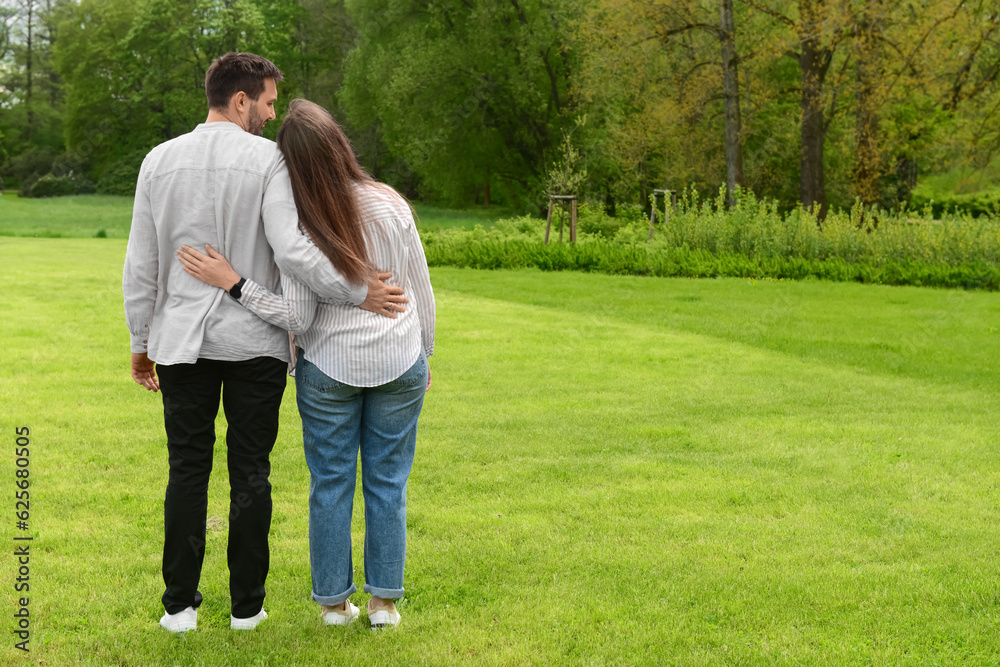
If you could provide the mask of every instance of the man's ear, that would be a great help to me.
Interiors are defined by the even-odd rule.
[[[230,105],[234,110],[239,111],[245,110],[249,99],[245,92],[240,91],[233,95],[230,101]]]

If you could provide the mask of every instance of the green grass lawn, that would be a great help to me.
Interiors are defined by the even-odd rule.
[[[917,187],[930,196],[947,197],[956,195],[989,194],[1000,196],[1000,156],[982,168],[975,168],[968,166],[957,167],[932,174],[923,175]]]
[[[499,219],[513,215],[512,209],[495,206],[459,210],[455,210],[414,201],[413,205],[417,215],[417,224],[422,231],[426,230],[460,228],[470,229],[478,225],[489,227]]]
[[[372,636],[361,622],[345,630],[323,627],[308,592],[307,485],[293,386],[286,392],[272,478],[275,504],[266,622],[253,633],[231,633],[225,560],[227,497],[224,445],[217,448],[199,630],[174,638],[160,629],[162,498],[167,472],[160,399],[131,383],[119,285],[125,242],[112,239],[5,239],[1,239],[0,398],[8,454],[0,459],[0,490],[11,508],[0,534],[13,545],[14,427],[32,427],[32,654],[22,661],[10,632],[0,650],[0,664],[235,665],[365,664],[996,665],[1000,654],[1000,527],[998,443],[1000,307],[995,294],[814,282],[654,279],[517,271],[431,270],[438,303],[438,341],[409,490],[409,539],[404,620],[398,631]],[[14,559],[5,557],[0,611],[12,629]],[[362,585],[362,507],[354,512],[356,583]]]
[[[0,236],[35,237],[89,238],[100,235],[110,238],[127,239],[132,216],[132,197],[85,195],[44,199],[19,198],[11,191],[0,196]],[[510,214],[510,210],[499,207],[485,207],[460,211],[419,203],[414,204],[420,229],[472,228],[478,224],[489,227],[498,219]]]
[[[11,192],[5,192],[0,199],[0,236],[47,237],[94,237],[101,232],[109,238],[127,239],[132,216],[132,198],[106,195],[85,195],[39,199],[21,198]]]

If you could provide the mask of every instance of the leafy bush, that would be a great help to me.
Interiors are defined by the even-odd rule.
[[[37,198],[91,193],[95,192],[95,185],[83,175],[87,172],[87,162],[84,156],[74,153],[57,154],[54,149],[45,147],[30,149],[10,160],[10,172],[20,183],[19,196]]]
[[[645,212],[638,206],[624,204],[617,207],[615,216],[610,216],[605,213],[603,206],[584,203],[578,207],[578,217],[577,228],[579,233],[600,236],[609,240],[614,239],[619,230],[626,226],[644,223],[648,224]]]
[[[948,211],[965,213],[974,217],[1000,217],[1000,160],[981,169],[964,166],[924,177],[913,190],[910,201],[911,207],[916,210],[931,210],[936,217],[940,217]]]
[[[761,201],[748,192],[739,193],[736,207],[726,208],[723,195],[704,202],[696,191],[687,191],[665,224],[659,221],[650,240],[647,221],[638,209],[610,221],[597,207],[581,206],[579,242],[543,245],[545,221],[526,217],[500,221],[493,229],[451,230],[427,233],[424,239],[429,264],[484,268],[538,267],[544,270],[576,270],[639,275],[709,277],[721,276],[800,279],[809,277],[832,280],[1000,290],[1000,219],[952,215],[938,221],[906,211],[895,214],[866,211],[857,205],[850,211],[832,212],[820,226],[814,214],[800,208],[782,215],[774,202]],[[861,222],[875,214],[879,221],[876,229],[867,229]]]
[[[146,153],[138,150],[117,162],[114,166],[106,170],[97,180],[97,191],[102,194],[130,196],[135,194],[137,179],[141,165]]]
[[[95,185],[85,177],[77,176],[71,172],[63,176],[59,176],[49,173],[36,180],[26,188],[22,188],[20,194],[25,197],[40,198],[72,195],[77,194],[89,194],[95,192]]]
[[[48,173],[52,170],[52,166],[58,155],[57,151],[50,147],[45,146],[41,147],[33,147],[7,160],[6,174],[22,185],[22,189],[36,180],[42,175]]]
[[[940,217],[950,212],[960,212],[973,217],[1000,217],[1000,193],[980,193],[964,195],[960,194],[939,194],[933,195],[915,190],[911,198],[911,205],[918,210],[930,210],[935,217]]]

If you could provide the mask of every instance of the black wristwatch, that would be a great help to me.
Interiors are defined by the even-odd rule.
[[[235,299],[238,300],[241,298],[242,294],[241,290],[247,279],[241,277],[237,283],[228,291],[228,294]]]

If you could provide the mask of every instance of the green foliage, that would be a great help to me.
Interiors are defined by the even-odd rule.
[[[982,169],[959,168],[946,171],[923,179],[912,191],[911,208],[918,210],[929,209],[937,218],[948,212],[961,212],[976,217],[985,216],[1000,217],[1000,159],[995,164],[989,165]]]
[[[213,57],[232,49],[256,51],[272,58],[287,75],[279,90],[278,114],[290,96],[303,96],[323,104],[343,122],[364,164],[374,174],[412,196],[457,205],[500,203],[520,211],[538,210],[546,192],[572,193],[605,203],[644,202],[654,187],[715,189],[727,173],[718,2],[614,0],[446,0],[431,2],[405,0],[20,0],[0,6],[0,170],[9,183],[30,187],[41,175],[66,173],[47,164],[24,172],[15,161],[33,150],[77,156],[102,192],[130,193],[139,154],[190,129],[204,117],[203,76]],[[956,166],[982,168],[1000,148],[999,28],[991,3],[928,3],[918,12],[888,1],[838,3],[735,1],[744,185],[791,210],[800,196],[803,75],[798,52],[813,39],[821,48],[823,86],[814,110],[825,116],[822,129],[811,133],[810,175],[822,161],[826,196],[832,206],[850,207],[856,196],[884,207],[958,208],[977,215],[990,211],[993,200],[961,190],[911,193],[919,178]],[[858,41],[867,24],[880,38]],[[984,191],[1000,183],[994,173]]]
[[[2,131],[0,131],[0,189],[1,191],[6,177],[8,153],[4,145],[4,136]]]
[[[433,266],[452,266],[482,269],[537,268],[547,271],[578,271],[625,275],[639,275],[663,277],[713,278],[730,277],[798,280],[811,279],[878,284],[908,285],[971,289],[1000,290],[1000,270],[996,265],[974,264],[953,267],[909,261],[889,260],[879,265],[849,263],[839,258],[812,260],[790,257],[753,258],[729,253],[716,254],[683,248],[655,250],[641,246],[630,247],[606,242],[544,245],[513,240],[464,244],[455,242],[427,245],[428,262]]]
[[[573,144],[571,131],[563,131],[563,140],[559,147],[559,155],[547,172],[547,193],[551,195],[579,195],[581,188],[587,179],[587,171],[584,165],[579,149]],[[578,129],[585,124],[585,117],[578,120],[574,129]]]
[[[54,149],[47,147],[33,147],[10,160],[8,167],[10,175],[20,183],[19,195],[23,197],[46,197],[93,193],[96,187],[86,176],[87,163],[76,154],[67,154],[57,155]]]
[[[705,277],[766,277],[778,279],[818,279],[906,285],[925,285],[1000,290],[1000,220],[952,216],[941,222],[911,217],[909,213],[896,214],[878,213],[878,228],[867,231],[861,223],[865,213],[859,205],[848,212],[832,212],[820,228],[815,215],[800,208],[783,215],[774,202],[762,202],[749,193],[740,192],[736,207],[726,208],[723,191],[715,200],[703,201],[695,190],[685,192],[666,224],[658,223],[652,239],[648,241],[648,222],[634,214],[624,221],[607,217],[598,209],[582,205],[578,244],[543,243],[545,221],[527,218],[498,222],[493,229],[453,230],[424,235],[428,259],[431,264],[490,269],[536,267],[546,270],[576,270],[618,274]]]
[[[65,196],[79,194],[89,194],[94,193],[96,189],[95,185],[84,176],[71,173],[59,176],[52,173],[46,174],[34,182],[27,189],[23,188],[19,194],[24,197],[41,198]]]
[[[7,160],[6,174],[25,187],[29,187],[32,183],[43,175],[51,171],[58,154],[56,150],[50,147],[32,147]]]
[[[463,2],[459,0],[415,4],[410,0],[347,0],[346,7],[359,33],[357,45],[349,54],[341,100],[354,124],[363,127],[375,122],[388,150],[406,160],[425,185],[423,194],[455,202],[471,202],[488,189],[497,191],[506,203],[527,203],[543,192],[549,153],[559,140],[568,101],[568,78],[573,58],[560,27],[575,5],[564,0],[524,0],[520,2]]]
[[[601,206],[588,203],[578,205],[577,229],[580,234],[600,236],[608,240],[614,239],[619,231],[626,226],[635,225],[643,221],[648,221],[645,213],[641,207],[632,205],[618,205],[614,216],[608,215]]]
[[[1000,217],[1000,189],[992,193],[964,194],[942,193],[932,194],[917,187],[913,193],[911,200],[912,207],[920,210],[927,209],[936,217],[941,217],[951,213],[960,213],[975,217],[987,216],[994,217]]]
[[[106,169],[97,184],[97,191],[103,194],[127,196],[133,196],[136,190],[137,177],[146,153],[140,150],[120,158],[117,162]]]
[[[495,206],[456,210],[419,202],[410,202],[415,211],[415,218],[417,226],[421,233],[434,229],[466,228],[471,229],[478,225],[491,225],[499,220],[510,216],[513,211],[505,207]]]
[[[790,208],[801,198],[802,165],[806,164],[806,184],[821,181],[831,206],[849,208],[856,197],[894,209],[907,203],[918,175],[942,167],[941,152],[962,164],[986,161],[1000,149],[1000,85],[1000,35],[994,2],[944,3],[856,2],[737,0],[734,4],[745,186]],[[723,76],[719,35],[720,3],[697,0],[650,2],[643,0],[594,0],[583,4],[571,23],[570,38],[579,57],[572,82],[580,110],[594,120],[587,155],[601,157],[591,164],[591,194],[608,192],[626,200],[643,199],[652,188],[697,186],[706,191],[726,179]],[[799,57],[808,47],[816,49],[817,58]],[[807,117],[824,122],[803,127],[803,112]],[[803,140],[813,149],[803,154]]]
[[[52,64],[52,50],[56,36],[55,26],[60,5],[66,3],[38,0],[19,0],[0,3],[0,169],[3,162],[3,155],[13,158],[33,149],[47,150],[57,154],[63,151],[61,93],[61,81]],[[49,171],[47,166],[32,175],[27,173],[25,177],[32,181]],[[15,176],[14,181],[21,183],[25,179]]]
[[[137,154],[144,154],[158,144],[189,131],[206,116],[204,77],[211,60],[230,50],[261,51],[267,29],[287,30],[289,26],[266,26],[255,1],[179,0],[171,2],[120,0],[84,0],[64,5],[55,52],[56,67],[65,81],[66,137],[69,149],[92,157],[93,174],[105,192],[123,192],[130,175]]]

